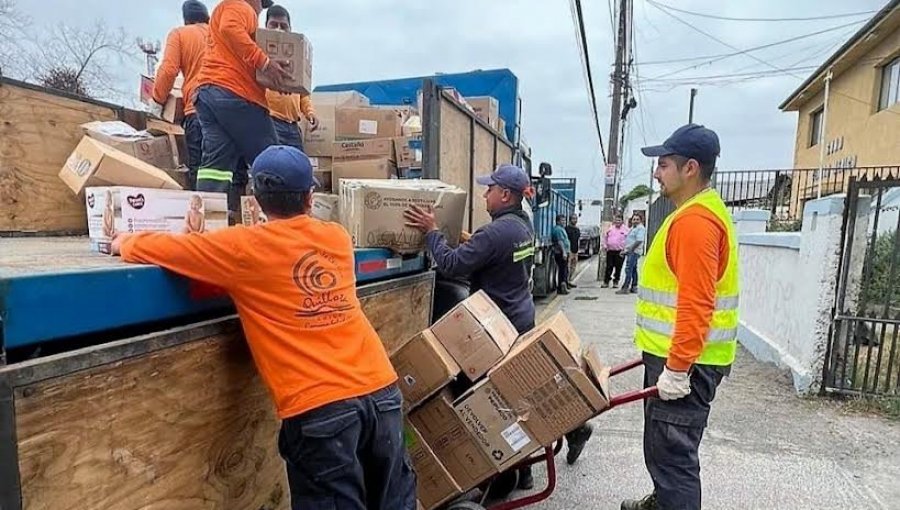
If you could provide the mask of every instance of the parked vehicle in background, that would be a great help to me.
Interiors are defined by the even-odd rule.
[[[578,252],[579,256],[589,257],[599,253],[601,242],[601,229],[599,225],[593,224],[587,224],[585,225],[579,225],[580,233]]]

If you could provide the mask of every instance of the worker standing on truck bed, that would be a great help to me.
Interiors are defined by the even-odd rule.
[[[318,119],[315,113],[311,98],[308,94],[285,94],[267,89],[266,97],[279,145],[288,145],[303,150],[302,135],[298,125],[302,115],[308,121],[310,131],[315,131],[318,127]],[[266,29],[288,32],[291,32],[291,21],[289,12],[283,7],[279,5],[274,5],[266,11]]]
[[[264,149],[278,142],[268,110],[265,88],[257,82],[256,72],[260,71],[277,87],[290,77],[281,62],[270,60],[254,40],[260,14],[264,5],[270,8],[272,0],[224,0],[214,9],[210,23],[209,43],[198,81],[198,90],[195,103],[203,133],[202,161],[197,175],[197,189],[201,191],[222,192],[228,193],[228,208],[232,223],[239,217],[240,199],[247,182],[246,165],[253,162]]]
[[[184,276],[223,287],[234,301],[256,366],[273,397],[282,424],[277,446],[285,461],[293,509],[334,508],[353,510],[415,510],[415,475],[410,469],[403,439],[402,396],[395,383],[397,376],[376,332],[364,314],[356,293],[353,246],[349,234],[339,224],[317,220],[308,215],[316,183],[309,158],[293,147],[273,146],[263,151],[252,166],[253,193],[269,221],[252,227],[237,226],[203,234],[140,233],[117,236],[112,244],[112,253],[120,253],[126,262],[155,264]]]
[[[188,187],[192,190],[196,189],[197,172],[202,158],[202,132],[193,101],[209,31],[209,16],[206,6],[198,0],[187,0],[182,7],[184,26],[172,30],[168,35],[162,61],[156,73],[153,92],[153,103],[150,108],[150,114],[161,118],[164,106],[172,90],[175,80],[179,73],[183,74],[182,92],[184,104],[184,118],[182,122],[187,147]]]
[[[529,177],[522,168],[509,164],[502,164],[491,175],[478,178],[476,183],[487,187],[484,195],[487,211],[493,220],[479,229],[456,249],[450,247],[447,240],[439,230],[433,212],[413,205],[405,214],[409,226],[425,232],[427,248],[435,263],[437,271],[449,277],[469,277],[471,284],[470,293],[483,290],[500,308],[521,335],[535,328],[535,308],[529,285],[534,253],[534,229],[522,207],[523,198],[532,191]],[[592,433],[591,425],[585,425],[567,434],[569,464],[574,464]],[[519,488],[528,490],[534,486],[530,466],[520,470]]]
[[[654,176],[660,184],[661,194],[675,203],[676,209],[663,223],[654,238],[645,259],[639,281],[635,343],[642,352],[645,369],[644,387],[657,385],[659,396],[645,403],[644,430],[644,456],[654,487],[653,493],[639,501],[624,501],[621,510],[699,510],[701,506],[701,485],[698,449],[707,423],[710,407],[722,378],[728,375],[736,354],[737,342],[739,288],[737,243],[731,216],[717,191],[710,184],[720,150],[718,137],[713,131],[694,123],[680,128],[661,145],[642,149],[643,155],[659,158]]]

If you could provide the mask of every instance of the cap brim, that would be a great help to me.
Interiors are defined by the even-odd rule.
[[[668,156],[674,154],[672,150],[663,145],[645,147],[641,149],[642,154],[648,157],[657,157]]]
[[[478,185],[485,186],[490,186],[498,184],[496,183],[491,175],[486,175],[488,176],[484,176],[476,178],[476,182]]]

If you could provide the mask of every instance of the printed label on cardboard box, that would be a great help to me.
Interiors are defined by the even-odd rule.
[[[373,120],[359,120],[359,133],[363,134],[372,135],[376,135],[378,132],[378,122]]]

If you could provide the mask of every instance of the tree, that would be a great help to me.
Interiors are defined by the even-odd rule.
[[[652,195],[652,190],[648,186],[641,184],[636,186],[629,192],[625,195],[620,198],[620,204],[624,207],[629,202],[638,198]]]
[[[136,55],[131,43],[131,38],[127,37],[123,29],[110,29],[100,20],[85,28],[68,26],[64,24],[58,25],[47,39],[39,44],[38,54],[40,58],[35,61],[34,75],[37,80],[44,85],[80,95],[91,96],[101,95],[108,96],[122,93],[116,84],[117,80],[112,71],[123,68],[126,58]]]
[[[0,74],[7,75],[15,74],[22,63],[22,45],[25,38],[24,28],[27,24],[27,18],[17,10],[13,0],[0,0]]]

